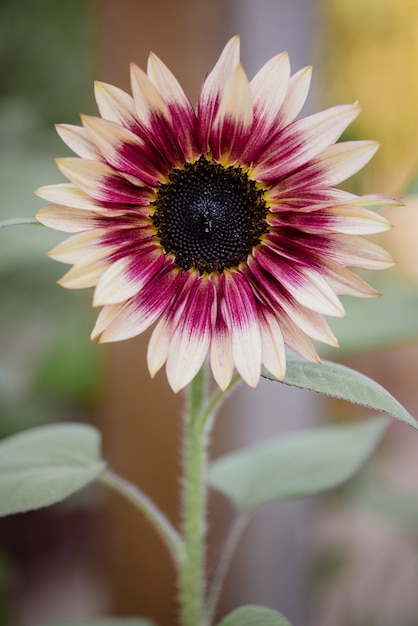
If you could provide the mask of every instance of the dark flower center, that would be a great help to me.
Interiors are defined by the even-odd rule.
[[[226,269],[236,267],[247,259],[253,248],[259,244],[261,236],[269,230],[266,221],[268,209],[263,198],[265,192],[239,167],[225,167],[202,156],[194,163],[185,163],[184,168],[174,169],[169,175],[169,181],[158,188],[157,198],[153,204],[155,209],[152,219],[165,252],[174,254],[176,264],[186,271],[194,267],[201,273],[222,272]]]

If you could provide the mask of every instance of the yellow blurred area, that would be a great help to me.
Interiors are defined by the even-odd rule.
[[[350,130],[347,138],[358,139],[371,138],[381,142],[380,150],[362,175],[356,178],[358,188],[353,190],[358,193],[374,190],[398,196],[403,194],[416,174],[418,167],[418,1],[412,0],[324,0],[321,9],[323,18],[318,34],[319,39],[321,76],[320,97],[327,105],[358,100],[363,107],[363,112]]]
[[[380,238],[380,242],[392,255],[396,262],[396,270],[406,277],[413,280],[418,281],[418,194],[404,198],[405,206],[401,207],[388,207],[382,210],[382,214],[390,221],[393,226],[391,230],[384,233]]]

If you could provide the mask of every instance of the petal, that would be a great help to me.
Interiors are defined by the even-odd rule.
[[[267,61],[251,81],[250,86],[253,101],[254,113],[254,118],[253,127],[251,131],[251,140],[244,153],[242,161],[251,162],[259,151],[264,145],[266,140],[270,139],[272,132],[276,132],[276,122],[287,91],[290,74],[290,66],[288,54],[284,52]]]
[[[178,391],[187,385],[195,376],[201,368],[209,350],[212,332],[213,320],[213,312],[215,300],[215,293],[212,282],[205,278],[198,278],[195,282],[194,288],[188,294],[185,308],[183,314],[170,342],[167,363],[167,378],[174,392]]]
[[[100,277],[106,269],[109,263],[107,259],[107,252],[102,250],[98,250],[93,253],[82,257],[82,259],[78,262],[58,281],[58,284],[68,289],[77,289],[94,287],[97,283]]]
[[[269,273],[302,305],[312,310],[326,315],[330,315],[340,317],[344,316],[344,310],[338,298],[333,291],[321,276],[316,272],[300,264],[289,263],[278,254],[274,253],[273,249],[264,246],[254,251],[254,257],[261,266]]]
[[[223,291],[222,314],[231,337],[233,359],[236,369],[241,376],[250,386],[255,387],[260,377],[262,352],[261,339],[257,306],[253,294],[246,278],[237,272],[225,271],[221,276]]]
[[[338,345],[337,340],[322,315],[307,309],[301,304],[266,272],[258,264],[255,259],[249,258],[249,267],[251,274],[251,281],[254,289],[258,294],[262,301],[275,312],[275,313],[281,325],[283,315],[289,319],[291,323],[296,325],[302,332],[317,340],[334,346]]]
[[[159,245],[152,245],[136,251],[134,255],[123,257],[114,262],[103,274],[97,284],[93,301],[93,306],[98,306],[117,303],[128,299],[137,294],[154,275],[158,273],[165,261],[165,257]]]
[[[267,145],[257,156],[252,168],[251,177],[261,181],[277,179],[287,175],[319,155],[325,148],[335,143],[345,129],[358,115],[360,108],[358,104],[352,105],[341,105],[299,120],[288,126],[271,141]]]
[[[172,125],[176,132],[177,139],[183,152],[185,160],[192,162],[198,157],[199,151],[196,138],[196,115],[193,107],[186,95],[180,84],[172,73],[162,61],[153,53],[150,53],[148,61],[147,74],[151,81],[167,105],[171,116]]]
[[[239,37],[235,36],[229,40],[222,52],[216,64],[203,83],[198,100],[198,136],[201,152],[205,154],[210,151],[209,140],[209,136],[213,121],[217,112],[224,88],[230,76],[239,63]]]
[[[41,209],[35,214],[37,220],[44,225],[55,230],[66,232],[76,233],[82,231],[93,229],[97,227],[99,220],[98,214],[92,211],[83,210],[57,205],[49,205]]]
[[[312,71],[312,67],[308,66],[300,70],[290,78],[288,90],[284,101],[279,113],[277,121],[277,131],[286,126],[298,116],[304,105],[308,94],[311,80]]]
[[[167,164],[162,159],[158,160],[158,154],[140,138],[129,130],[115,123],[97,117],[81,115],[83,124],[92,140],[110,165],[120,172],[127,173],[136,178],[132,182],[140,186],[148,185],[155,186],[164,180],[168,171]]]
[[[171,269],[168,270],[164,269],[148,283],[141,293],[124,304],[119,312],[107,326],[101,335],[99,343],[123,340],[139,335],[155,322],[169,306],[176,292],[181,275],[179,271]]]
[[[284,341],[280,325],[276,317],[266,308],[261,310],[264,318],[260,325],[262,344],[262,361],[267,370],[280,380],[284,380],[286,369],[286,357]]]
[[[101,117],[107,120],[120,124],[129,129],[134,130],[138,127],[138,122],[136,118],[136,112],[133,98],[125,92],[117,87],[103,82],[95,81],[95,97]]]
[[[34,192],[38,196],[44,199],[57,204],[68,206],[79,209],[94,210],[100,206],[95,200],[78,188],[73,185],[66,183],[41,187]]]
[[[99,201],[116,203],[141,204],[147,204],[153,197],[152,192],[146,187],[137,187],[133,185],[121,176],[112,168],[103,163],[70,157],[68,158],[57,159],[57,164],[62,174],[68,178],[71,182],[93,198]]]
[[[58,261],[65,263],[76,263],[84,258],[83,257],[97,251],[100,247],[104,237],[108,233],[108,229],[95,229],[78,233],[68,238],[56,246],[50,251],[48,252],[48,256]]]
[[[337,184],[348,178],[361,169],[373,156],[378,149],[379,143],[372,141],[352,141],[348,142],[344,142],[333,145],[326,149],[310,164],[284,179],[281,183],[282,189],[289,193],[306,186],[312,189],[327,186],[332,186]]]
[[[146,129],[153,142],[167,161],[174,167],[182,165],[184,161],[184,156],[176,140],[176,129],[173,129],[170,112],[168,106],[151,81],[145,72],[136,65],[131,63],[131,83],[138,120]]]
[[[288,216],[286,223],[296,228],[300,228],[309,233],[323,233],[327,231],[346,234],[359,235],[370,235],[386,231],[391,228],[390,222],[383,216],[376,212],[352,205],[342,205],[321,209],[311,211],[307,208],[300,212],[295,212]],[[276,227],[280,224],[272,218],[271,224]]]
[[[229,78],[221,95],[219,107],[211,129],[209,142],[214,159],[228,165],[234,164],[243,151],[252,127],[253,115],[252,98],[247,77],[241,65],[238,65]]]
[[[69,148],[80,157],[91,160],[101,160],[101,156],[100,153],[91,141],[84,128],[75,125],[65,124],[57,124],[55,127],[59,135]]]

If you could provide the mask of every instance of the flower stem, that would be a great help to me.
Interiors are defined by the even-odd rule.
[[[39,221],[34,218],[20,217],[22,218],[19,217],[15,218],[11,218],[3,220],[0,221],[0,228],[4,227],[21,225],[34,224],[39,226],[41,225]]]
[[[205,568],[206,509],[207,503],[207,454],[208,434],[205,422],[199,418],[205,399],[205,372],[204,367],[189,385],[184,425],[183,508],[183,537],[186,547],[185,557],[180,567],[179,576],[180,608],[182,626],[204,626]]]
[[[116,491],[132,503],[136,508],[140,510],[153,526],[159,534],[168,549],[173,560],[177,567],[184,558],[184,552],[185,548],[182,538],[167,518],[154,503],[151,499],[136,486],[109,469],[106,469],[104,473],[99,477],[100,481]]]
[[[207,504],[208,482],[207,478],[209,437],[216,413],[226,396],[240,380],[239,375],[234,378],[226,392],[218,391],[211,397],[207,398],[206,379],[206,368],[204,367],[190,384],[187,391],[187,401],[184,419],[184,430],[183,483],[182,491],[183,499],[183,537],[185,544],[185,557],[179,568],[179,590],[181,621],[181,626],[208,626],[209,623],[205,605],[206,587],[206,552]]]

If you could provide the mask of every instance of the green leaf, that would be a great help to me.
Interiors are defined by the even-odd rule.
[[[291,626],[290,622],[280,614],[273,610],[262,606],[249,605],[238,608],[220,621],[218,626]]]
[[[387,419],[383,417],[376,418],[354,423],[324,426],[307,431],[298,431],[221,457],[212,463],[209,474],[210,485],[227,496],[238,510],[244,512],[264,503],[313,495],[340,485],[352,477],[376,447],[387,424]]]
[[[415,419],[393,396],[380,385],[368,377],[343,365],[323,360],[322,364],[312,363],[304,360],[292,353],[288,353],[286,377],[282,382],[288,385],[314,391],[387,413],[417,429],[418,423]],[[278,381],[273,375],[264,370],[262,375],[271,380]]]
[[[94,480],[105,468],[105,464],[100,457],[100,433],[91,426],[79,424],[57,424],[37,427],[7,438],[0,442],[0,515],[4,515],[31,510],[56,503],[73,494]]]
[[[93,617],[85,619],[77,620],[62,620],[46,623],[41,626],[154,626],[154,622],[151,622],[151,620],[140,617]]]

